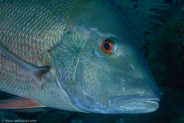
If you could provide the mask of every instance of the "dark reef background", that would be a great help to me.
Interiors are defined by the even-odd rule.
[[[159,87],[161,99],[160,102],[160,106],[158,110],[152,113],[144,114],[130,115],[126,114],[118,115],[112,115],[92,114],[76,113],[54,109],[50,109],[42,112],[32,113],[26,113],[16,112],[9,110],[0,110],[0,123],[4,120],[16,120],[20,119],[29,120],[36,120],[41,123],[103,123],[135,123],[171,123],[184,123],[184,0],[166,0],[167,3],[174,2],[173,4],[167,4],[168,9],[160,12],[161,16],[160,20],[163,24],[154,27],[152,35],[150,33],[150,42],[143,45],[143,49],[145,56],[152,71]],[[0,99],[12,97],[11,95],[0,91]]]

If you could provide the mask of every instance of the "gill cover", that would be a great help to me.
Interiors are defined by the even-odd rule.
[[[53,60],[55,69],[57,74],[58,79],[60,83],[65,90],[66,91],[72,86],[76,83],[76,70],[78,69],[78,65],[82,55],[82,51],[86,44],[88,43],[89,33],[85,32],[84,31],[82,28],[74,28],[68,32],[61,42],[54,47],[49,51],[49,53]]]

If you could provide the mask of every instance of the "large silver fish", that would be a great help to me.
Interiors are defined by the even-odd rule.
[[[0,0],[0,90],[28,99],[22,99],[16,98],[9,100],[1,101],[0,108],[5,109],[34,108],[32,107],[49,107],[71,111],[84,112],[105,113],[109,114],[124,113],[145,113],[155,111],[159,106],[159,95],[157,86],[143,55],[134,35],[125,17],[121,16],[105,2],[101,0],[14,0]]]

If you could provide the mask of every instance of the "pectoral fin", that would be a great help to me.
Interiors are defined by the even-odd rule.
[[[16,55],[10,51],[0,42],[0,49],[7,57],[7,58],[23,69],[34,74],[38,80],[41,80],[37,83],[40,87],[42,84],[42,82],[40,82],[42,79],[43,74],[44,74],[50,71],[50,66],[37,66],[24,60],[20,58]]]
[[[34,108],[38,108],[45,107],[45,106],[29,99],[18,97],[14,98],[13,98],[0,101],[0,109],[23,109]]]

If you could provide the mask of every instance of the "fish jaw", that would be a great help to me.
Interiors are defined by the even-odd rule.
[[[79,109],[87,112],[105,114],[139,114],[148,113],[156,111],[159,107],[159,104],[160,98],[159,94],[152,94],[148,92],[137,94],[117,96],[110,98],[103,103],[96,99],[92,96],[87,94],[88,93],[82,92],[81,94],[75,95],[76,97],[80,97],[81,98],[76,98],[71,94],[74,93],[70,90],[67,92],[70,93],[70,97],[73,97],[71,98],[70,98],[72,103]],[[77,93],[76,91],[75,93]]]
[[[88,104],[87,103],[89,104],[93,102],[92,107],[89,106],[91,105],[81,105],[83,104],[76,102],[78,101],[73,102],[78,108],[83,110],[87,112],[97,113],[108,114],[139,114],[148,113],[156,111],[159,107],[159,102],[158,104],[159,98],[160,97],[156,97],[149,95],[145,96],[137,95],[132,95],[130,96],[125,96],[115,97],[111,98],[108,102],[108,105],[104,105],[97,102],[96,100],[89,97],[88,96],[84,97],[86,102],[84,103]]]
[[[158,100],[159,102],[159,97],[155,97],[151,95],[144,96],[138,95],[130,95],[132,96],[116,97],[112,98],[110,101],[110,106],[113,107],[117,107],[115,108],[116,110],[111,112],[116,113],[122,113],[122,111],[125,113],[131,113],[135,114],[140,113],[148,113],[156,111],[158,109],[159,105]],[[119,103],[120,102],[122,103]]]

